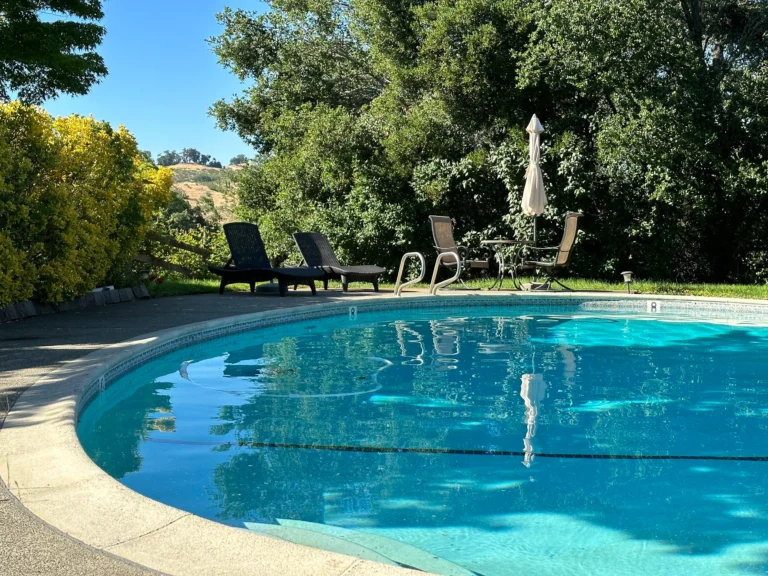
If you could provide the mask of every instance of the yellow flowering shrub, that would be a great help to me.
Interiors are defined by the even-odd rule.
[[[169,202],[172,177],[170,169],[156,167],[141,157],[134,137],[122,126],[115,130],[109,124],[78,116],[54,119],[42,109],[13,102],[0,105],[0,305],[33,297],[45,302],[58,302],[87,292],[127,266],[135,255],[150,224],[152,213]]]

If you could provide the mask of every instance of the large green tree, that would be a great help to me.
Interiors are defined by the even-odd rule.
[[[627,266],[641,275],[683,280],[756,280],[768,275],[768,10],[764,0],[273,0],[267,14],[227,10],[218,16],[225,30],[212,44],[222,63],[252,85],[241,95],[211,108],[222,128],[236,130],[260,155],[242,174],[239,190],[243,215],[259,222],[271,250],[290,253],[289,233],[303,228],[326,231],[347,257],[374,259],[391,267],[406,248],[431,249],[426,214],[446,213],[456,217],[459,233],[470,243],[485,235],[530,234],[531,221],[519,209],[528,144],[523,129],[534,112],[546,125],[542,161],[551,204],[542,222],[546,239],[556,241],[564,211],[579,210],[586,214],[576,267],[584,274],[610,277]]]
[[[101,0],[0,0],[0,99],[7,100],[14,95],[24,102],[37,104],[62,93],[79,95],[87,93],[91,86],[108,73],[102,57],[94,51],[102,41],[106,29],[97,23],[103,16]],[[62,19],[51,19],[53,15]]]
[[[158,154],[157,159],[157,164],[161,166],[172,166],[178,164],[182,161],[181,155],[179,155],[176,151],[170,150],[166,150]]]

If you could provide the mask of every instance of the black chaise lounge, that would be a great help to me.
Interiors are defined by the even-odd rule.
[[[323,272],[312,268],[273,268],[267,255],[258,227],[249,223],[230,223],[223,226],[231,254],[231,257],[224,267],[207,267],[211,272],[221,277],[220,294],[224,292],[225,287],[230,284],[245,283],[250,285],[251,292],[255,291],[255,283],[260,282],[269,282],[278,279],[280,296],[287,296],[288,286],[301,284],[309,286],[313,295],[317,294],[314,281],[323,278]]]
[[[350,281],[372,282],[374,291],[379,292],[378,279],[386,270],[377,266],[371,265],[341,266],[326,236],[319,233],[295,233],[293,236],[299,250],[307,266],[323,271],[323,284],[327,291],[329,279],[341,279],[343,292],[348,291],[348,285]]]
[[[447,252],[453,252],[459,255],[461,261],[462,273],[473,270],[485,270],[490,271],[494,265],[494,258],[485,250],[480,258],[474,257],[466,247],[456,245],[454,237],[454,226],[453,219],[447,216],[430,215],[429,218],[431,226],[435,248],[438,255]],[[455,273],[456,267],[456,257],[447,256],[441,261],[441,265]],[[460,283],[464,284],[463,279],[459,278]]]
[[[566,216],[563,236],[559,245],[554,247],[544,247],[540,248],[532,247],[528,250],[537,251],[546,251],[555,252],[554,258],[548,261],[528,260],[523,262],[523,268],[534,269],[537,273],[541,273],[547,278],[544,282],[531,290],[550,290],[554,282],[570,292],[572,289],[562,283],[557,276],[568,268],[577,236],[578,228],[578,219],[583,215],[575,212],[568,212]]]

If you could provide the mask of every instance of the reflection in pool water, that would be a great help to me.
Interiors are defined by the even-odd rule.
[[[333,318],[280,326],[209,342],[168,354],[122,378],[93,401],[82,416],[79,432],[85,450],[105,470],[138,492],[201,516],[306,544],[445,574],[696,574],[761,573],[768,570],[768,463],[754,457],[768,456],[767,329],[625,317],[550,314],[546,309],[467,308],[361,314],[357,321]],[[289,448],[284,445],[321,446],[334,449]],[[707,458],[739,456],[735,462]]]
[[[522,381],[520,394],[525,403],[525,422],[527,426],[526,435],[524,439],[524,447],[525,457],[523,462],[526,467],[530,467],[532,461],[534,456],[534,449],[532,443],[532,439],[536,433],[536,426],[539,407],[539,403],[544,399],[547,386],[542,374],[524,374],[521,379]]]

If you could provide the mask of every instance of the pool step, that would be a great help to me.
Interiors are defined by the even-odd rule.
[[[364,546],[359,545],[347,540],[335,537],[318,531],[302,529],[297,527],[245,522],[245,527],[249,530],[291,542],[308,546],[345,554],[359,558],[395,566],[397,563],[382,555]]]
[[[387,537],[362,531],[348,529],[316,523],[296,520],[276,519],[280,526],[294,528],[313,532],[331,537],[335,539],[360,546],[388,559],[390,564],[394,562],[400,565],[444,576],[476,576],[474,573],[451,562],[415,546]]]

